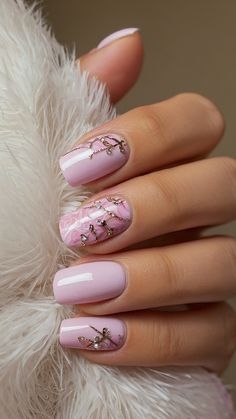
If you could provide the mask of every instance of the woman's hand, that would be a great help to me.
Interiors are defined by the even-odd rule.
[[[81,311],[77,318],[62,321],[59,341],[66,347],[79,348],[84,356],[93,362],[110,365],[162,366],[167,365],[198,365],[220,373],[227,365],[235,349],[236,341],[236,315],[230,305],[222,301],[236,294],[236,243],[233,238],[224,236],[201,237],[200,233],[205,227],[228,222],[236,217],[236,161],[230,157],[204,158],[215,146],[223,135],[224,123],[221,113],[211,101],[197,94],[182,94],[162,102],[134,109],[86,134],[75,146],[73,150],[61,158],[60,163],[64,176],[71,185],[85,184],[97,193],[78,210],[63,216],[60,221],[61,237],[68,246],[78,246],[87,250],[89,254],[79,260],[77,265],[58,271],[54,281],[54,292],[57,302],[64,304],[78,304]],[[118,89],[114,73],[109,83],[110,92],[115,87],[113,101],[122,96],[137,77],[142,60],[142,51],[139,34],[135,33],[120,39],[89,55],[89,60],[96,60],[96,56],[114,48],[119,51],[128,46],[137,52],[126,61],[127,81],[121,74]],[[180,310],[173,311],[165,307],[179,305]],[[86,69],[86,56],[81,61]]]

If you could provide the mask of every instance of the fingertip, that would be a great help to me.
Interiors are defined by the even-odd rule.
[[[111,98],[111,102],[116,102],[129,91],[136,81],[141,71],[143,60],[143,45],[140,31],[137,30],[132,33],[113,40],[107,44],[101,46],[80,57],[79,62],[81,70],[86,70],[92,75],[97,77],[99,80],[107,85]]]

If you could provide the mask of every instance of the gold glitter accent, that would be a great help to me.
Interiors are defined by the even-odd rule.
[[[67,152],[62,156],[65,156],[74,151],[82,149],[87,149],[92,151],[88,158],[88,159],[92,160],[93,156],[99,153],[104,152],[111,156],[113,152],[114,149],[118,147],[120,152],[123,154],[126,152],[125,147],[127,147],[127,142],[123,139],[119,140],[111,135],[106,135],[102,136],[99,136],[95,138],[94,139],[78,145],[78,146]],[[93,150],[92,147],[98,140],[102,143],[104,147],[102,147],[97,150]],[[110,143],[109,140],[110,140],[116,143],[114,144]]]
[[[87,348],[91,347],[94,349],[100,349],[102,343],[107,341],[107,340],[111,342],[113,345],[118,346],[117,343],[112,340],[110,330],[106,327],[105,326],[102,330],[102,332],[95,328],[94,326],[90,325],[88,326],[93,329],[97,334],[93,339],[89,339],[84,337],[85,336],[79,336],[78,339],[82,344],[87,343],[86,349]],[[119,338],[120,340],[120,336],[119,334]]]
[[[96,222],[97,225],[103,227],[106,233],[108,238],[112,237],[114,233],[114,229],[110,227],[108,223],[110,219],[117,219],[123,222],[123,218],[118,216],[113,212],[106,209],[102,204],[100,200],[98,200],[93,203],[93,204],[89,206],[85,206],[84,209],[90,209],[94,208],[103,210],[105,214],[107,214],[111,217],[106,220],[102,220],[98,219]],[[96,229],[94,225],[95,224],[90,223],[89,227],[89,231],[85,234],[81,234],[81,245],[84,246],[86,245],[86,241],[88,241],[90,232],[94,235],[96,241],[98,241],[98,238]],[[123,204],[124,200],[110,196],[109,196],[105,198],[107,201],[112,203],[117,206]],[[90,218],[89,213],[88,216]]]

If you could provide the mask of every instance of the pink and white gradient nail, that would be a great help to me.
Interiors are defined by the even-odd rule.
[[[64,176],[67,181],[71,186],[75,186],[79,184],[85,184],[105,176],[106,175],[115,171],[125,164],[129,156],[129,148],[124,138],[116,134],[108,134],[104,135],[100,135],[90,139],[84,143],[80,144],[69,152],[62,156],[59,163]]]
[[[60,329],[60,343],[63,347],[74,348],[89,350],[115,350],[120,348],[124,343],[126,335],[126,328],[124,323],[121,319],[106,317],[81,317],[77,318],[71,318],[62,321]]]
[[[79,210],[69,213],[68,213],[61,217],[59,225],[61,237],[65,244],[69,247],[91,245],[111,238],[125,231],[131,223],[131,210],[126,200],[115,196],[107,196],[97,200],[93,201],[86,205],[83,205]]]
[[[84,263],[64,269],[62,269],[55,274],[53,285],[54,295],[57,302],[61,304],[77,304],[90,303],[110,299],[116,297],[122,293],[126,284],[126,274],[123,266],[119,263],[111,261],[98,261],[94,262]]]

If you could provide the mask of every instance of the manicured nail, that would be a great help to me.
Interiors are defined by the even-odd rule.
[[[131,35],[140,30],[137,28],[126,28],[115,32],[111,34],[105,38],[98,44],[97,49],[99,49],[105,46],[106,46],[112,42],[125,36]]]
[[[100,178],[108,174],[113,172],[125,164],[129,156],[129,148],[124,138],[116,134],[108,134],[104,135],[100,135],[90,139],[86,142],[79,145],[63,156],[61,158],[59,163],[64,176],[67,181],[71,186],[75,186],[79,184],[84,184]]]
[[[60,343],[63,347],[84,349],[89,350],[112,350],[120,348],[124,342],[126,333],[124,322],[119,319],[106,317],[81,317],[77,318],[74,318],[63,320],[61,324],[60,333]]]
[[[62,269],[56,273],[53,284],[54,296],[58,303],[65,304],[79,304],[95,302],[113,298],[121,294],[125,288],[126,280],[125,271],[121,264],[111,261],[100,261],[96,262],[84,263],[64,269]]]
[[[107,196],[83,206],[78,210],[70,213],[68,213],[61,217],[59,226],[62,239],[67,246],[82,246],[94,244],[98,242],[106,240],[120,234],[128,228],[131,222],[131,210],[126,200],[119,197]]]

